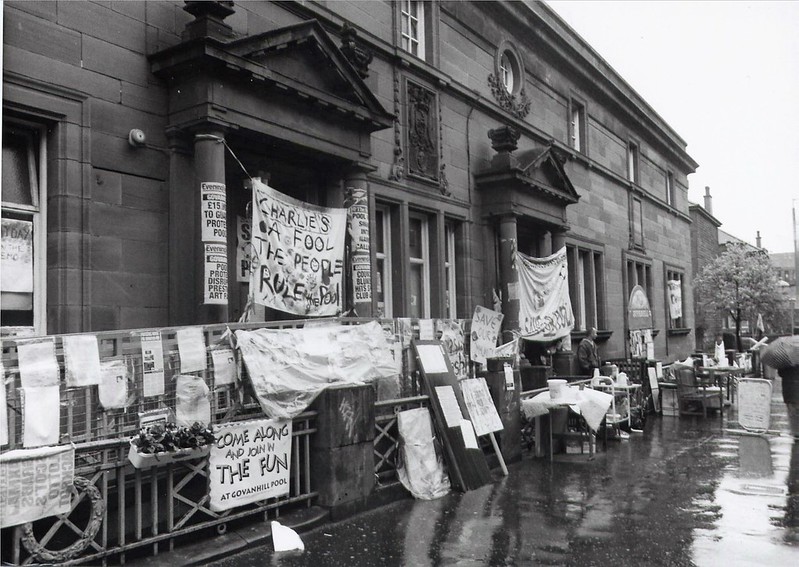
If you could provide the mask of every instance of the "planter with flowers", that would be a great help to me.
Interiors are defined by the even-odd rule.
[[[211,430],[196,421],[191,427],[179,426],[173,423],[155,424],[142,428],[138,434],[131,438],[128,458],[133,466],[138,469],[145,469],[165,464],[205,457],[210,451],[210,447],[214,440],[214,436]]]

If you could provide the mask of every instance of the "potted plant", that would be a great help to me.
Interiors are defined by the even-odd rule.
[[[142,427],[137,435],[130,439],[130,448],[128,457],[133,466],[138,469],[145,469],[155,466],[179,461],[204,457],[209,453],[211,444],[215,441],[211,429],[195,421],[191,427],[179,426],[174,423],[160,423]]]

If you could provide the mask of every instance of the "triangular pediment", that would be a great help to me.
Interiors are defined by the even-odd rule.
[[[548,146],[542,150],[530,150],[526,152],[521,152],[517,157],[517,162],[522,174],[532,186],[550,194],[550,196],[561,199],[569,203],[574,203],[579,200],[579,196],[563,166],[564,158],[554,146]]]
[[[225,46],[226,52],[267,68],[272,76],[288,83],[302,95],[320,100],[338,99],[363,108],[373,115],[386,119],[390,117],[353,66],[316,20],[311,20],[238,40]]]

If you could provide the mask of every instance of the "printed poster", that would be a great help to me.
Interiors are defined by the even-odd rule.
[[[347,203],[348,229],[350,237],[350,257],[352,269],[353,295],[354,304],[365,303],[370,303],[372,299],[371,281],[370,234],[368,205],[367,190],[358,188],[347,187],[350,196]]]
[[[75,450],[70,446],[36,448],[34,449],[18,449],[0,455],[0,527],[4,528],[35,521],[42,518],[68,513],[71,508],[71,499],[74,475]]]
[[[502,430],[504,427],[501,420],[484,378],[477,378],[464,380],[460,382],[461,390],[468,413],[475,432],[478,437],[494,432]]]
[[[96,385],[100,383],[100,362],[98,341],[96,335],[70,335],[62,338],[64,352],[66,383],[68,388]]]
[[[4,292],[33,293],[33,223],[29,221],[3,218],[1,226],[2,236],[0,243],[0,289]]]
[[[214,426],[215,442],[210,451],[208,470],[209,480],[209,505],[212,511],[222,511],[271,498],[288,494],[290,477],[292,426],[291,420],[268,420],[228,423]]]
[[[227,305],[228,301],[228,281],[227,248],[227,244],[214,244],[204,243],[204,304],[209,305]]]
[[[190,427],[196,422],[206,425],[211,424],[210,397],[210,390],[202,377],[195,375],[178,375],[176,383],[176,424]]]
[[[204,371],[207,367],[206,350],[204,334],[201,327],[189,327],[181,329],[176,332],[180,362],[180,372],[187,372]]]
[[[214,384],[217,386],[228,384],[235,384],[237,377],[237,366],[232,348],[216,349],[211,351],[214,371]]]
[[[24,387],[20,389],[23,416],[23,447],[28,448],[58,444],[60,429],[60,397],[59,386],[48,386],[44,387]]]
[[[543,258],[533,258],[519,252],[515,253],[519,279],[519,320],[521,336],[527,340],[552,341],[566,337],[574,327],[574,318],[569,295],[567,258],[565,246],[556,253]]]
[[[478,305],[475,309],[473,316],[471,328],[470,356],[472,361],[477,362],[482,364],[486,364],[486,357],[493,357],[503,318],[503,314],[483,307]]]
[[[121,409],[126,407],[128,392],[128,367],[124,360],[110,360],[101,362],[100,382],[98,388],[99,402],[104,409]]]
[[[143,380],[143,397],[151,397],[165,394],[164,373],[164,364],[162,340],[160,331],[151,331],[149,332],[142,332],[140,335],[142,354]]]
[[[250,279],[250,267],[251,225],[249,219],[239,215],[237,219],[236,248],[236,281],[240,283],[247,283]]]
[[[52,336],[40,339],[35,339],[17,342],[19,368],[22,387],[41,387],[59,385],[60,371],[55,352],[55,340]]]
[[[284,312],[307,316],[336,316],[342,311],[342,283],[344,248],[347,220],[347,209],[333,209],[305,203],[287,196],[254,179],[253,184],[253,211],[251,260],[253,267],[250,285],[250,292],[256,303]]]
[[[227,240],[226,223],[226,186],[222,183],[203,182],[201,184],[201,240],[205,243],[213,242],[226,244]]]

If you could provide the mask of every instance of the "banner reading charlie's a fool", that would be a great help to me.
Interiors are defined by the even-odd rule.
[[[211,449],[209,459],[209,505],[212,510],[221,511],[289,493],[289,481],[291,454],[292,422],[288,420],[256,420],[256,421],[225,423],[214,427],[215,441]]]
[[[250,289],[256,303],[285,312],[310,316],[328,316],[340,314],[342,308],[342,280],[345,238],[347,221],[347,210],[322,207],[295,200],[254,179],[253,184],[253,213],[251,255],[252,267]]]
[[[519,278],[520,302],[519,321],[521,334],[525,339],[543,341],[557,340],[569,334],[574,327],[574,318],[569,295],[566,247],[545,258],[532,258],[517,251],[516,260]]]

